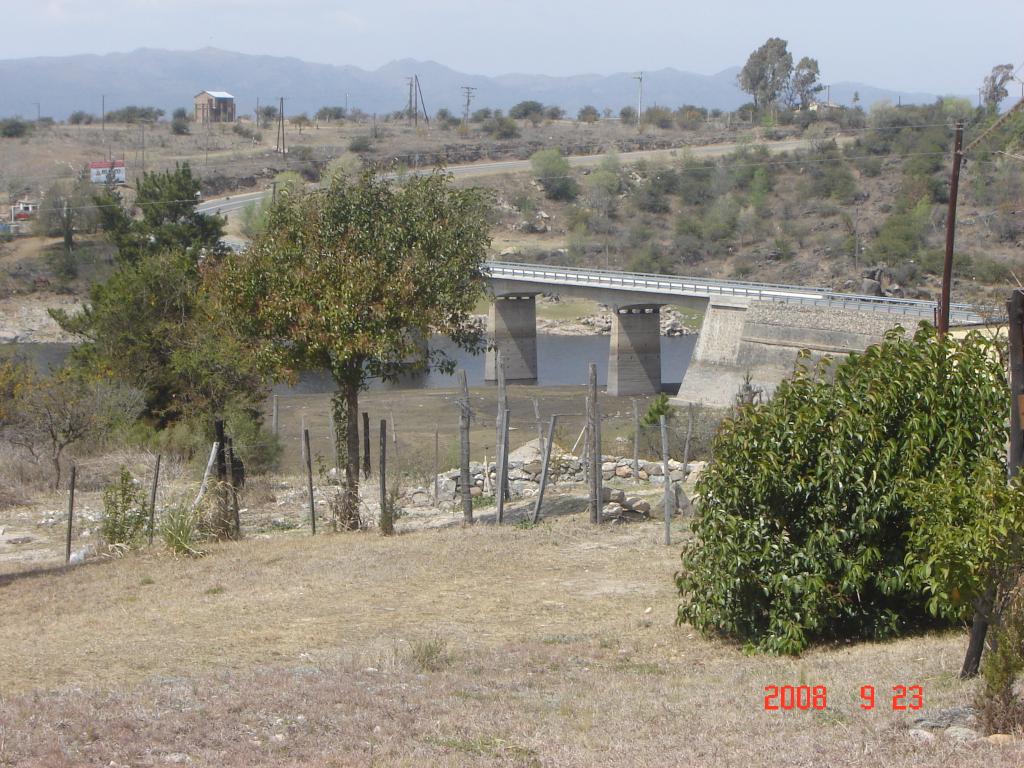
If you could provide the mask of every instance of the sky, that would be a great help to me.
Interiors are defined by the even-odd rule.
[[[786,39],[794,56],[817,58],[823,82],[855,81],[898,90],[974,94],[994,64],[1024,65],[1024,2],[1020,0],[978,0],[971,4],[946,0],[861,0],[857,2],[732,0],[693,2],[689,0],[419,0],[127,0],[0,0],[0,18],[17,20],[0,41],[0,59],[130,51],[141,47],[189,50],[210,46],[243,53],[291,56],[308,61],[375,69],[395,59],[433,60],[464,73],[490,75],[517,73],[560,75],[651,70],[669,67],[708,75],[745,62],[750,52],[774,35]]]

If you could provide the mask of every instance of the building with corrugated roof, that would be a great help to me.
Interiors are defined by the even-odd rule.
[[[200,124],[234,122],[236,118],[235,100],[232,94],[222,91],[204,90],[194,97],[194,111],[193,120]]]

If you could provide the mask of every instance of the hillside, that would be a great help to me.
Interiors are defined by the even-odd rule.
[[[952,118],[973,115],[960,101],[926,107],[842,112],[837,119],[759,129],[679,112],[665,129],[647,126],[642,134],[618,123],[514,122],[516,135],[502,139],[490,129],[494,121],[473,122],[467,135],[441,124],[415,129],[401,121],[338,122],[289,131],[289,155],[273,153],[268,133],[222,126],[177,137],[164,123],[150,127],[144,152],[148,170],[168,168],[189,159],[209,197],[265,188],[285,170],[315,182],[327,168],[366,165],[387,169],[525,158],[546,147],[567,155],[619,152],[598,165],[564,171],[564,187],[548,189],[531,173],[473,175],[458,182],[493,188],[496,202],[491,253],[501,258],[826,287],[836,290],[935,299],[939,290]],[[966,166],[961,186],[953,299],[987,305],[1000,304],[1021,270],[1020,248],[1024,238],[1024,164],[1008,154],[981,154]],[[87,161],[109,152],[127,158],[130,181],[138,176],[143,158],[141,129],[111,125],[106,132],[94,125],[44,127],[25,139],[0,141],[0,162],[9,194],[41,195]],[[22,243],[6,260],[0,291],[32,291],[39,281],[60,282],[44,259],[26,260],[33,250]],[[83,251],[80,279],[68,287],[80,291],[91,274],[101,275],[106,254],[98,243]],[[1011,150],[1022,136],[1019,117],[992,141]],[[776,140],[800,138],[809,149],[781,153]],[[698,157],[692,151],[710,145],[721,158]],[[639,161],[627,153],[637,150],[661,150]],[[238,216],[228,224],[233,236],[242,234]],[[967,140],[982,130],[970,125]]]
[[[205,88],[227,90],[236,96],[239,115],[253,113],[258,97],[264,105],[284,95],[289,113],[315,112],[324,105],[347,105],[369,114],[386,114],[406,108],[407,94],[406,78],[418,73],[430,114],[442,107],[461,115],[464,101],[462,86],[476,87],[475,106],[505,109],[528,98],[562,107],[571,115],[587,103],[617,111],[636,102],[635,72],[565,77],[519,74],[489,77],[456,71],[437,63],[402,59],[373,70],[313,63],[290,58],[242,54],[213,48],[190,51],[173,51],[142,48],[128,53],[0,60],[0,79],[5,85],[0,97],[0,117],[33,114],[42,93],[41,112],[61,121],[76,109],[99,114],[104,93],[108,111],[133,104],[157,106],[169,114],[177,107],[191,107],[193,95]],[[735,85],[738,66],[710,75],[664,69],[644,74],[647,103],[667,105],[698,104],[712,109],[733,110],[750,99]],[[901,92],[859,83],[841,83],[834,88],[833,101],[848,104],[856,91],[865,105],[881,100],[906,103],[928,103],[936,97],[931,94]]]

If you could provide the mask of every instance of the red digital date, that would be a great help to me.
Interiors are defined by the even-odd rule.
[[[795,709],[805,711],[813,709],[818,710],[824,710],[827,705],[827,690],[825,685],[813,686],[802,685],[798,686],[785,685],[781,686],[769,685],[765,686],[764,709],[768,711],[790,711]]]

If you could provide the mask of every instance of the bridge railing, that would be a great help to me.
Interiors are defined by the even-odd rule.
[[[759,300],[836,306],[855,310],[933,317],[936,303],[931,301],[851,294],[791,285],[669,276],[645,273],[634,273],[595,269],[580,269],[505,262],[487,262],[484,271],[493,278],[508,279],[547,284],[598,287],[664,294],[716,297],[729,297]],[[968,304],[951,304],[950,318],[962,322],[980,322],[984,319]]]

